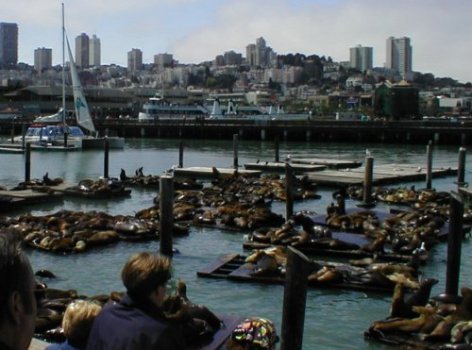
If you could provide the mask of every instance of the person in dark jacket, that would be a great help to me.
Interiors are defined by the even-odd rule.
[[[36,283],[30,263],[28,259],[21,249],[21,239],[13,233],[0,233],[0,350],[27,350],[32,339],[35,328],[35,321],[37,312],[36,291]]]
[[[105,305],[95,320],[88,341],[87,350],[145,350],[149,349],[164,350],[174,350],[187,349],[181,328],[167,320],[161,308],[166,295],[166,284],[171,277],[170,270],[170,260],[162,256],[146,252],[142,252],[133,255],[126,263],[121,274],[123,283],[127,291],[119,303]]]

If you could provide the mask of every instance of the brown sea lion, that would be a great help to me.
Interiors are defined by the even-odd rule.
[[[371,327],[372,330],[379,331],[388,332],[399,331],[407,333],[415,333],[420,332],[423,327],[428,323],[430,318],[436,314],[436,308],[431,306],[424,307],[422,306],[414,306],[414,311],[421,315],[413,319],[405,318],[393,318],[374,322]]]

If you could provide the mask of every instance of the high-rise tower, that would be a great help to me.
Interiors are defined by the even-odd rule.
[[[350,48],[350,67],[358,70],[362,72],[366,71],[373,68],[373,47],[364,47],[359,45],[353,48]]]
[[[0,67],[15,67],[18,62],[18,25],[15,23],[0,23]]]
[[[37,48],[34,52],[34,64],[35,70],[39,73],[40,73],[45,69],[51,68],[52,66],[52,49],[42,47],[44,48]]]
[[[395,70],[404,77],[408,74],[412,72],[412,47],[410,43],[410,38],[406,37],[399,38],[389,37],[386,42],[386,62],[385,66],[386,68]]]
[[[128,52],[128,70],[133,71],[141,70],[143,66],[142,55],[142,50],[133,48],[132,50]]]
[[[88,68],[89,66],[89,38],[87,34],[83,33],[82,34],[76,37],[75,40],[75,57],[76,65],[79,67],[84,68]]]
[[[94,34],[90,39],[89,42],[89,65],[92,66],[100,66],[101,64],[101,43],[99,38]]]

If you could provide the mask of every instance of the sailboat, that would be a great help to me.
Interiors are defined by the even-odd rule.
[[[109,148],[116,148],[120,149],[124,148],[124,139],[120,137],[99,137],[94,125],[90,112],[80,81],[77,70],[68,39],[65,33],[64,18],[64,6],[62,3],[62,23],[63,45],[62,96],[62,108],[56,113],[50,116],[36,118],[35,122],[29,126],[24,135],[19,137],[15,138],[15,142],[31,142],[34,149],[41,149],[70,150],[84,148],[103,148],[107,139]],[[67,125],[66,121],[65,94],[65,41],[67,44],[74,102],[75,115],[78,126]],[[83,128],[88,132],[86,133],[81,129]]]

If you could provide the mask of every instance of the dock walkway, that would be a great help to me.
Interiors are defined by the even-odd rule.
[[[274,171],[281,172],[285,171],[286,166],[286,162],[257,162],[255,163],[245,163],[244,166],[245,169],[253,170],[270,171]],[[296,171],[306,172],[319,171],[327,168],[325,165],[305,164],[290,164],[291,170]]]
[[[374,165],[373,170],[373,185],[384,185],[402,182],[413,181],[419,181],[426,180],[426,167],[411,165],[413,164],[385,164],[381,165]],[[363,185],[365,174],[365,166],[353,169],[341,170],[335,170],[327,169],[307,174],[308,178],[319,185],[331,185],[335,186],[358,185]],[[440,167],[432,169],[432,177],[440,177],[457,175],[457,168],[449,168]]]

